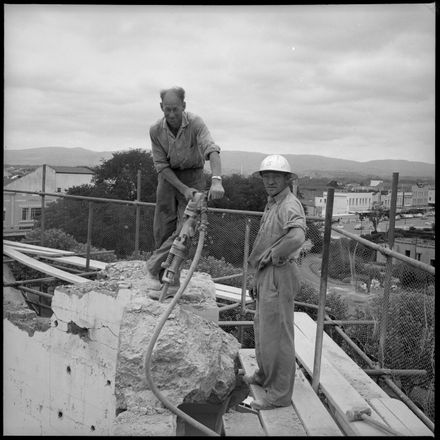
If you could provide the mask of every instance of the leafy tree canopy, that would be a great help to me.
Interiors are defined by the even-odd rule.
[[[137,181],[138,169],[141,173],[141,201],[154,202],[157,184],[157,173],[155,169],[151,152],[137,148],[126,151],[113,153],[113,157],[111,159],[104,161],[98,166],[94,168],[95,174],[93,183],[102,189],[104,189],[117,198],[127,200],[135,200],[137,196]]]

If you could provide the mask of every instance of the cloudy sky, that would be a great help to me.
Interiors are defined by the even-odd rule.
[[[4,143],[6,150],[52,146],[79,147],[97,151],[150,147],[148,127],[161,117],[159,89],[179,84],[186,89],[187,110],[202,116],[221,149],[270,153],[314,154],[353,160],[402,159],[434,163],[435,157],[435,3],[362,5],[204,6],[30,5],[4,4]]]

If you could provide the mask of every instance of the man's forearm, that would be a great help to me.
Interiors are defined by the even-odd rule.
[[[179,180],[174,172],[171,168],[167,167],[168,168],[164,168],[161,172],[162,173],[164,178],[181,193],[185,195],[185,191],[188,187]]]
[[[305,240],[305,236],[304,231],[300,228],[292,228],[283,238],[272,250],[272,255],[285,258],[286,257],[297,250],[301,247]]]
[[[211,152],[209,156],[210,165],[212,174],[214,176],[221,176],[221,171],[222,173],[221,166],[221,161],[220,156],[218,152]]]

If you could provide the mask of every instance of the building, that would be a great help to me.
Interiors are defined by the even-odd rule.
[[[432,240],[422,239],[417,237],[413,237],[409,238],[408,237],[404,238],[396,238],[394,242],[393,250],[406,256],[417,260],[435,267],[435,242]],[[377,262],[386,262],[386,257],[379,252],[377,252]]]
[[[363,212],[371,210],[373,204],[376,200],[376,193],[370,192],[335,192],[334,195],[333,212],[333,216],[344,215]],[[316,216],[325,216],[327,197],[327,191],[324,191],[322,197],[315,197]]]
[[[24,230],[32,228],[35,220],[41,215],[41,196],[36,194],[16,193],[4,192],[3,221],[3,230]],[[44,188],[46,193],[65,193],[67,189],[73,187],[91,183],[94,173],[91,169],[84,167],[52,166],[45,165],[46,171]],[[36,169],[32,172],[7,184],[4,189],[14,190],[37,191],[42,191],[43,185],[43,173],[44,165]],[[53,196],[45,196],[45,207],[58,198]]]
[[[428,190],[428,205],[431,206],[435,206],[435,189],[432,189]]]
[[[430,187],[428,185],[422,184],[412,185],[412,207],[424,207],[428,206],[429,194]]]
[[[396,206],[397,210],[412,208],[413,204],[413,196],[412,192],[406,191],[401,191],[397,193]],[[391,205],[391,190],[386,194],[381,194],[381,201],[386,209],[390,209]]]
[[[376,191],[382,191],[384,188],[384,181],[382,180],[370,180],[370,188]]]

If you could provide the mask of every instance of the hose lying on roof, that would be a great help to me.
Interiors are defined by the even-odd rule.
[[[219,436],[219,434],[194,419],[171,403],[161,392],[154,383],[151,372],[151,359],[154,346],[165,323],[171,312],[187,286],[191,278],[200,258],[205,238],[207,221],[206,216],[206,212],[202,209],[201,222],[199,229],[200,230],[197,248],[192,262],[185,280],[176,293],[172,301],[167,309],[160,318],[152,336],[144,358],[144,368],[147,381],[151,389],[158,399],[171,411],[207,435],[214,436]]]

